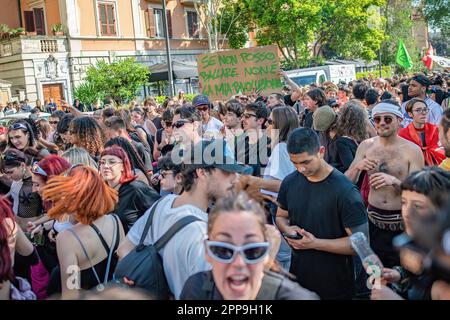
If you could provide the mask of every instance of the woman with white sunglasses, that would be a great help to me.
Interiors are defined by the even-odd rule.
[[[180,297],[181,300],[196,300],[200,299],[219,300],[253,300],[257,299],[272,300],[318,299],[317,295],[301,287],[296,283],[287,279],[282,275],[267,270],[270,263],[269,253],[271,245],[268,240],[265,215],[263,209],[243,192],[219,200],[216,206],[208,216],[208,238],[205,242],[205,252],[207,261],[212,265],[212,270],[198,273],[190,277],[186,282]]]

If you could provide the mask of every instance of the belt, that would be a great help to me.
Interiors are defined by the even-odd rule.
[[[371,222],[376,226],[381,229],[389,231],[404,231],[404,226],[401,214],[401,212],[395,211],[391,214],[381,214],[375,211],[369,209],[368,210],[368,217]]]

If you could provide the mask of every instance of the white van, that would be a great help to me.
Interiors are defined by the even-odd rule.
[[[316,67],[286,71],[286,73],[290,79],[291,79],[300,86],[306,86],[312,83],[321,84],[327,81],[331,81],[337,85],[340,81],[344,81],[347,83],[356,79],[355,65],[351,64],[338,64],[336,65],[328,65]]]
[[[324,83],[327,79],[326,73],[322,70],[308,71],[302,71],[302,69],[297,69],[299,70],[294,70],[286,72],[289,78],[294,81],[297,85],[302,86],[302,87],[307,86],[313,83],[320,84]]]

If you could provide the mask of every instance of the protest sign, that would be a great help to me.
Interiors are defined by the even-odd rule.
[[[249,94],[253,92],[259,92],[266,95],[275,92],[281,92],[282,84],[280,77],[277,72],[279,67],[278,50],[276,45],[236,50],[197,55],[200,93],[207,95],[212,100],[225,100],[238,93]]]

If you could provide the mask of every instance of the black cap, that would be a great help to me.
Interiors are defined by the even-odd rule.
[[[432,84],[430,80],[426,76],[422,74],[419,74],[415,76],[410,79],[413,80],[417,82],[423,86],[428,87]]]

